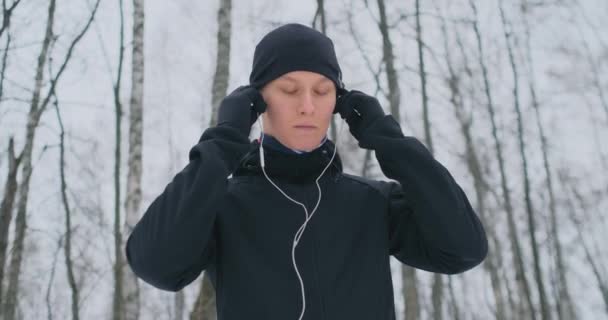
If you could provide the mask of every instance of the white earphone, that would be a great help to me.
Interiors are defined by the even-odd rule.
[[[298,270],[295,258],[295,250],[300,238],[304,231],[308,223],[317,209],[321,199],[322,192],[319,183],[320,179],[331,164],[336,154],[337,146],[337,142],[339,135],[336,137],[336,141],[334,145],[334,150],[330,161],[321,173],[316,179],[316,184],[319,191],[319,194],[317,202],[309,217],[308,210],[304,204],[290,197],[273,182],[267,174],[264,168],[265,168],[263,141],[264,135],[262,134],[262,138],[260,142],[260,161],[264,175],[271,184],[289,200],[301,206],[304,210],[306,217],[305,221],[296,233],[292,245],[292,261],[301,286],[302,302],[302,310],[298,320],[302,320],[305,310],[305,294],[304,285],[300,274]],[[259,118],[261,128],[261,132],[263,133],[263,120],[261,115]],[[341,125],[340,131],[341,133],[342,126]]]

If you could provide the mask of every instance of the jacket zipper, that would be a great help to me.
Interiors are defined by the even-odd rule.
[[[319,293],[319,299],[321,314],[321,319],[327,319],[326,314],[324,296],[325,293],[322,290],[319,279],[319,267],[317,261],[318,254],[319,250],[318,241],[314,228],[309,228],[309,225],[305,231],[311,232],[313,243],[312,258],[314,281],[316,287]],[[311,186],[305,189],[305,197],[307,201],[309,212],[310,213],[314,207],[318,198],[318,190],[316,187],[316,183],[312,183]],[[313,216],[310,221],[315,218],[318,213],[317,211]],[[314,196],[312,195],[314,190]]]

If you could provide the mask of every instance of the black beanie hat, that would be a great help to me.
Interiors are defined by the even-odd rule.
[[[344,88],[341,71],[339,66],[331,39],[315,29],[296,23],[290,23],[275,29],[264,36],[256,46],[254,54],[252,69],[249,80],[251,86],[259,89],[269,82],[288,72],[302,70],[315,72],[323,75],[332,80],[338,89]]]

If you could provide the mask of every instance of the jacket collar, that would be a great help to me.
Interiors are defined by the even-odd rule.
[[[294,152],[287,152],[268,146],[264,140],[265,172],[272,178],[282,178],[292,182],[299,182],[314,181],[328,164],[331,159],[335,146],[331,140],[327,139],[317,148],[309,152],[298,154]],[[252,150],[243,157],[234,175],[263,175],[259,157],[259,140],[255,140],[251,142]],[[325,175],[330,175],[335,178],[338,174],[342,173],[342,163],[339,155],[337,152]]]
[[[287,153],[294,154],[302,154],[311,152],[313,151],[307,151],[292,149],[284,145],[277,139],[273,136],[262,132],[258,140],[263,141],[264,148],[270,147],[270,148]],[[327,134],[321,142],[315,149],[321,147],[325,143],[327,139]]]

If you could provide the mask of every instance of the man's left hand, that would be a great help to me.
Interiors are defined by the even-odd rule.
[[[338,92],[338,96],[335,109],[348,124],[351,133],[359,142],[364,135],[367,128],[375,121],[385,116],[385,114],[380,104],[376,98],[360,91],[340,89]]]

